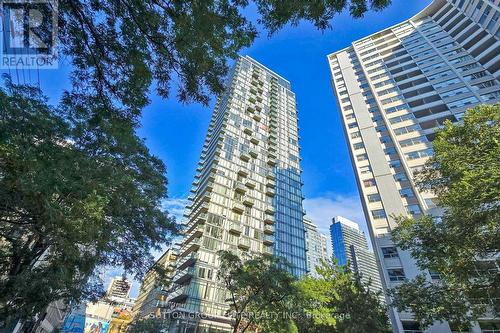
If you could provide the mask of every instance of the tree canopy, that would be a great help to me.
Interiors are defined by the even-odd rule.
[[[97,96],[107,103],[118,105],[130,117],[136,119],[142,107],[147,106],[149,89],[153,84],[158,95],[165,98],[169,97],[173,82],[177,87],[177,98],[183,102],[195,101],[207,103],[211,94],[220,93],[223,87],[222,82],[228,70],[227,59],[235,59],[241,50],[251,45],[258,34],[259,27],[271,34],[277,31],[287,24],[296,25],[302,20],[310,21],[319,29],[327,29],[335,15],[347,9],[353,17],[360,18],[368,10],[381,10],[390,4],[391,0],[341,0],[301,1],[256,0],[252,2],[256,9],[257,19],[253,21],[246,16],[249,11],[250,0],[213,0],[195,1],[173,0],[97,0],[60,0],[58,6],[60,28],[58,32],[62,53],[70,57],[73,66],[72,79],[76,92]]]
[[[87,97],[66,95],[59,107],[51,107],[38,89],[14,85],[7,81],[6,88],[0,90],[0,244],[0,319],[11,316],[26,317],[38,312],[56,299],[77,300],[83,296],[96,296],[99,287],[94,268],[107,265],[123,266],[126,271],[141,276],[152,263],[151,250],[169,242],[177,230],[176,224],[161,207],[161,202],[166,196],[166,184],[165,167],[159,159],[151,155],[143,142],[135,134],[133,125],[117,112],[110,112],[101,100]]]
[[[360,277],[353,273],[346,267],[340,266],[333,260],[323,260],[320,266],[315,267],[320,277],[305,276],[298,283],[298,294],[299,300],[296,304],[298,315],[295,320],[299,332],[304,333],[339,332],[346,333],[369,332],[379,333],[391,332],[385,306],[381,303],[379,294],[371,289],[369,285],[362,282]]]
[[[268,255],[258,255],[252,258],[241,258],[235,254],[228,251],[219,251],[220,264],[217,274],[217,278],[224,286],[227,291],[227,301],[230,306],[228,315],[233,318],[233,333],[243,333],[258,326],[264,332],[289,332],[282,330],[287,327],[284,323],[290,322],[289,325],[294,326],[285,316],[290,313],[291,303],[295,294],[294,282],[295,278],[283,267],[287,265],[282,259]]]
[[[398,246],[405,250],[409,250],[422,270],[429,270],[438,274],[441,279],[432,281],[424,275],[404,283],[393,290],[394,303],[400,310],[408,309],[415,313],[415,318],[425,325],[430,325],[435,321],[446,320],[459,327],[468,327],[471,321],[476,320],[488,311],[497,316],[500,309],[500,273],[497,266],[500,246],[500,104],[478,106],[467,111],[460,123],[445,122],[444,128],[438,132],[433,144],[435,154],[417,176],[417,184],[421,190],[433,192],[436,196],[438,205],[444,209],[439,217],[426,215],[419,218],[399,217],[399,226],[393,231],[393,238]]]

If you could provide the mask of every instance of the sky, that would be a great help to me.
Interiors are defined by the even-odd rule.
[[[252,46],[242,51],[241,55],[248,55],[290,81],[297,100],[299,115],[299,130],[304,184],[303,191],[305,197],[304,206],[308,215],[323,233],[327,234],[332,216],[341,215],[359,223],[363,230],[367,230],[351,165],[335,99],[330,84],[330,76],[326,55],[349,46],[351,42],[410,18],[430,3],[430,0],[393,0],[393,5],[381,12],[368,12],[363,19],[354,20],[345,12],[332,20],[332,28],[322,32],[317,30],[310,23],[302,23],[295,27],[288,26],[269,38],[266,33],[261,33]],[[152,102],[143,112],[142,125],[138,130],[139,136],[144,138],[151,152],[163,160],[167,167],[169,199],[165,201],[165,205],[173,215],[181,216],[184,208],[204,141],[215,99],[206,107],[199,104],[181,104],[173,97],[166,101],[152,94]],[[68,74],[70,69],[66,59],[61,59],[59,70],[44,70],[40,75],[40,85],[52,102],[56,102],[63,89],[69,86]],[[137,295],[137,282],[131,295]],[[107,272],[108,276],[116,274],[118,270]]]

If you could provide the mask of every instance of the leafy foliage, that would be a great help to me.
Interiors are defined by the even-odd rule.
[[[165,325],[163,320],[159,318],[150,318],[146,319],[143,319],[135,321],[132,322],[127,328],[127,332],[132,333],[156,333],[161,332],[163,328],[164,330]]]
[[[163,163],[150,154],[143,142],[137,137],[129,120],[112,111],[100,100],[81,95],[66,95],[59,108],[50,107],[38,89],[16,86],[7,81],[5,89],[0,90],[0,244],[0,318],[4,319],[10,315],[25,317],[32,315],[54,300],[77,300],[83,296],[97,296],[100,289],[94,274],[94,267],[106,265],[123,265],[126,271],[141,275],[153,263],[149,250],[168,242],[177,229],[175,224],[160,207],[162,199],[166,197],[167,180]]]
[[[265,332],[288,332],[288,330],[283,331],[283,324],[288,322],[285,318],[286,314],[290,313],[290,304],[295,294],[295,289],[293,283],[295,279],[292,275],[282,268],[285,264],[282,259],[266,255],[261,255],[245,260],[228,251],[219,251],[220,265],[216,278],[225,286],[228,296],[227,300],[230,305],[229,315],[234,318],[233,327],[233,333],[244,332],[257,326]],[[293,324],[289,322],[289,328],[292,329]]]
[[[302,314],[295,319],[300,333],[338,332],[348,333],[363,332],[390,332],[386,310],[380,300],[379,295],[371,290],[368,285],[364,284],[359,277],[355,275],[346,268],[338,265],[329,259],[316,268],[320,278],[307,276],[298,281],[299,300],[296,304],[297,311]]]
[[[426,325],[430,325],[434,320],[446,320],[460,327],[468,327],[469,323],[484,314],[487,309],[497,316],[500,309],[500,274],[495,264],[495,257],[500,250],[500,104],[479,106],[467,111],[461,123],[454,124],[447,122],[433,143],[435,154],[427,163],[418,177],[418,186],[423,190],[431,191],[437,196],[438,204],[445,210],[440,218],[425,216],[416,219],[400,217],[398,221],[399,226],[393,233],[393,237],[398,246],[405,250],[409,250],[421,269],[428,269],[439,274],[440,282],[431,282],[423,276],[403,284],[393,291],[394,303],[400,310],[409,309],[414,312],[417,319]]]
[[[153,83],[159,95],[166,98],[171,92],[172,81],[177,84],[177,97],[184,102],[194,101],[208,103],[210,93],[219,93],[222,89],[222,81],[228,69],[226,61],[230,58],[235,59],[242,49],[251,45],[257,35],[257,26],[243,15],[249,4],[249,0],[213,0],[195,1],[173,0],[86,0],[80,1],[60,0],[58,7],[60,27],[58,33],[63,53],[69,56],[73,65],[72,79],[76,92],[95,95],[108,104],[117,103],[128,116],[134,119],[148,102],[148,90]],[[306,1],[254,0],[259,23],[272,34],[289,23],[296,25],[302,20],[312,21],[317,28],[326,29],[335,15],[347,8],[353,17],[361,17],[368,9],[381,10],[390,4],[390,0],[334,0]]]

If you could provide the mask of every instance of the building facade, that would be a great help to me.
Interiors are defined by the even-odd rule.
[[[146,318],[160,318],[165,310],[168,289],[171,287],[171,282],[174,272],[177,254],[175,250],[169,248],[155,263],[153,267],[144,275],[137,299],[132,310],[132,314],[135,320]],[[156,270],[158,269],[164,272],[161,274]]]
[[[106,294],[106,297],[111,298],[115,297],[116,298],[128,298],[131,287],[131,282],[129,281],[124,277],[120,276],[115,276],[117,277],[112,278],[108,286]]]
[[[180,245],[176,272],[168,301],[172,304],[170,332],[183,332],[228,331],[229,321],[225,316],[227,309],[225,288],[216,279],[218,264],[217,250],[230,250],[244,258],[259,253],[273,254],[284,258],[292,265],[291,272],[298,276],[306,273],[306,256],[304,235],[300,159],[299,155],[297,114],[295,96],[288,81],[249,57],[240,57],[229,74],[224,93],[218,99],[213,113],[186,213],[185,235]]]
[[[333,255],[339,265],[348,265],[352,271],[358,274],[363,282],[370,284],[370,289],[376,292],[382,292],[382,286],[378,267],[374,253],[369,250],[367,240],[363,231],[361,231],[358,224],[341,216],[337,216],[332,219],[330,227],[330,231],[332,243]]]
[[[394,247],[390,235],[396,221],[390,217],[408,214],[416,216],[423,213],[440,214],[431,193],[419,191],[415,186],[413,176],[433,153],[431,144],[437,130],[446,120],[459,121],[467,109],[481,103],[494,103],[500,101],[500,86],[498,80],[500,65],[500,15],[499,0],[434,0],[430,5],[411,19],[352,43],[349,47],[328,55],[334,90],[337,99],[369,229],[382,274],[384,288],[391,288],[406,279],[414,278],[419,272],[414,262],[408,253]],[[419,331],[418,324],[412,321],[412,315],[391,310],[390,315],[396,332],[407,330]],[[447,323],[433,325],[428,332],[451,332]],[[473,332],[481,332],[477,325]],[[428,274],[429,279],[436,278]]]
[[[316,266],[320,265],[322,259],[328,259],[327,242],[327,236],[319,232],[317,226],[313,223],[311,219],[304,217],[305,236],[306,244],[306,250],[307,270],[308,274],[312,275],[317,277]]]

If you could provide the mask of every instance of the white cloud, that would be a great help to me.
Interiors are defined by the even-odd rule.
[[[168,211],[169,215],[174,216],[179,223],[182,220],[186,205],[188,204],[188,200],[183,198],[166,198],[162,203],[162,207]]]
[[[361,228],[368,237],[368,233],[365,219],[359,196],[356,194],[348,196],[342,195],[338,195],[333,193],[329,193],[325,195],[313,198],[306,199],[303,201],[303,205],[309,218],[318,226],[319,231],[327,235],[329,240],[328,246],[331,247],[330,234],[329,229],[333,216],[342,216],[351,220],[359,224]]]

